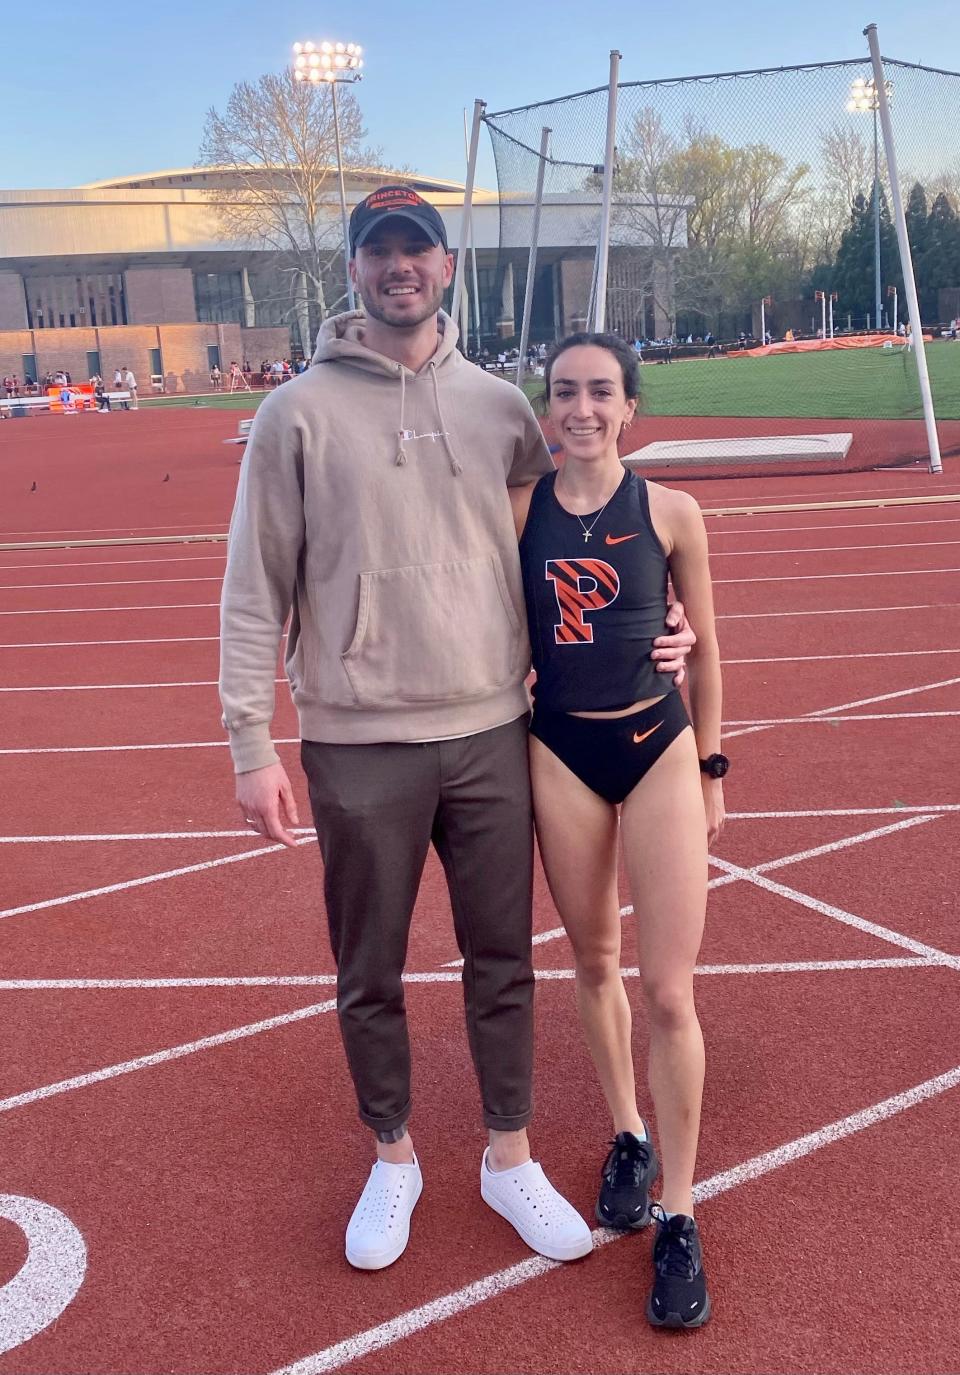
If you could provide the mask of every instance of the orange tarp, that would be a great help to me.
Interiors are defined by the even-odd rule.
[[[743,357],[766,357],[780,354],[822,350],[836,350],[869,347],[882,347],[886,342],[894,346],[905,346],[905,337],[892,334],[870,334],[838,336],[832,339],[814,339],[790,340],[744,350],[728,347],[727,356],[732,358]],[[924,335],[926,341],[933,336]]]

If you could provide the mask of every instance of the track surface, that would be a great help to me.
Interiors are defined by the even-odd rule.
[[[480,1200],[476,1179],[483,1139],[464,1037],[455,945],[439,865],[430,859],[413,923],[408,998],[415,1053],[416,1137],[427,1183],[406,1256],[380,1275],[353,1273],[342,1256],[342,1232],[368,1167],[369,1142],[356,1117],[336,1025],[315,841],[285,854],[242,832],[218,722],[215,634],[223,545],[17,551],[0,554],[0,871],[0,1007],[6,1053],[0,1066],[0,1375],[302,1375],[344,1368],[359,1372],[954,1372],[960,1367],[953,1258],[960,1229],[954,1144],[960,1131],[958,868],[960,669],[960,505],[769,513],[709,521],[725,676],[730,821],[717,851],[697,994],[709,1052],[697,1195],[716,1316],[700,1334],[655,1334],[643,1320],[650,1233],[601,1244],[587,1261],[563,1268],[540,1262]],[[232,416],[181,412],[23,421],[19,430],[56,435],[57,450],[10,447],[3,456],[6,538],[127,529],[224,529],[236,472]],[[569,945],[537,876],[538,1104],[533,1146],[554,1180],[590,1218],[608,1125],[576,1023]],[[957,492],[958,472],[939,479],[904,471],[822,478],[703,484],[704,505]],[[641,1065],[646,1043],[627,912],[624,949]],[[296,776],[295,719],[281,687],[276,734]],[[107,438],[83,448],[96,423]]]

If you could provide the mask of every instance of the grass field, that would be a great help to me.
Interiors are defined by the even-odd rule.
[[[645,366],[641,371],[642,410],[649,415],[886,419],[918,418],[922,415],[915,354],[898,349],[865,348],[856,350],[815,352],[764,358],[721,358]],[[960,419],[960,343],[942,341],[927,346],[927,356],[936,413],[939,419]],[[242,393],[144,399],[141,405],[251,410],[259,405],[266,392]],[[543,392],[541,379],[524,382],[524,391],[532,398]]]

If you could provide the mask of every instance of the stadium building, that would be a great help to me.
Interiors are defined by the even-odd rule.
[[[77,382],[98,374],[110,379],[118,366],[130,365],[142,391],[206,391],[214,363],[226,372],[232,360],[249,363],[256,372],[261,361],[309,353],[322,312],[283,254],[228,239],[219,205],[233,193],[232,174],[215,168],[193,167],[99,182],[68,190],[0,190],[0,374],[36,381],[62,368]],[[473,231],[477,266],[475,291],[471,260],[464,277],[465,299],[461,326],[468,321],[471,346],[479,339],[493,351],[520,330],[532,207],[521,198],[513,203],[503,231],[497,193],[479,190],[474,197]],[[587,191],[547,197],[543,207],[530,339],[548,340],[584,325],[590,293],[599,194]],[[668,333],[668,291],[648,292],[649,270],[637,261],[641,240],[611,252],[608,325],[628,336]],[[385,180],[404,181],[435,205],[445,220],[451,249],[459,243],[465,188],[455,183],[370,169],[347,173],[347,210]],[[343,309],[343,262],[333,250],[325,298],[329,309]],[[329,206],[331,247],[339,244],[339,203],[334,189]],[[685,213],[677,215],[677,249],[686,243]],[[669,261],[662,262],[663,278],[669,282]]]

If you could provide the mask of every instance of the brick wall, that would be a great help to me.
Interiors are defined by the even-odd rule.
[[[22,277],[16,272],[0,272],[0,330],[19,330],[25,328],[27,324],[26,304]]]
[[[128,269],[124,274],[128,321],[133,324],[197,322],[193,284],[193,273],[187,268],[146,268],[142,269]]]
[[[0,330],[0,377],[13,373],[23,379],[23,354],[36,354],[38,378],[62,368],[69,372],[73,381],[87,381],[86,351],[100,350],[102,376],[111,384],[116,369],[128,364],[136,375],[141,398],[151,393],[149,350],[160,347],[167,393],[202,393],[210,390],[207,346],[219,345],[224,375],[233,359],[250,362],[256,371],[262,358],[282,358],[290,355],[289,331],[284,327],[263,327],[247,330],[234,323],[171,324],[30,330]]]

